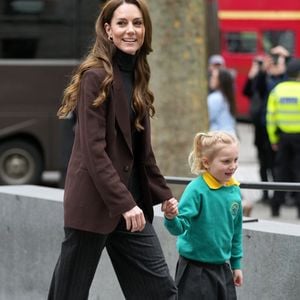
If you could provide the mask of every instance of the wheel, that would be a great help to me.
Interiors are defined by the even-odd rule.
[[[0,184],[10,185],[29,184],[35,184],[40,183],[43,169],[43,161],[42,156],[39,150],[33,145],[28,142],[21,140],[11,140],[4,142],[0,142]]]

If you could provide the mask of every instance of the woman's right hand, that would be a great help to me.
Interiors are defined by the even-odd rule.
[[[130,210],[122,214],[126,222],[126,229],[129,231],[133,232],[138,231],[142,231],[144,228],[146,223],[143,211],[137,206],[135,206]]]

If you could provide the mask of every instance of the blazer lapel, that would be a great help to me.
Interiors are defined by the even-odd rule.
[[[113,71],[114,71],[113,94],[113,98],[115,103],[116,115],[116,119],[120,129],[123,134],[124,138],[131,153],[132,153],[132,140],[131,135],[130,118],[128,101],[125,96],[125,92],[123,86],[121,78],[121,74],[116,65],[114,65]]]

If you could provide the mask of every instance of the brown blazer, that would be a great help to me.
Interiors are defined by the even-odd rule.
[[[104,70],[99,68],[90,69],[84,73],[81,84],[79,99],[76,110],[77,121],[75,127],[75,138],[66,178],[64,200],[64,226],[104,234],[113,231],[124,213],[137,205],[127,187],[129,178],[133,164],[133,155],[131,145],[131,134],[128,103],[124,93],[119,70],[114,65],[114,80],[109,98],[97,108],[92,107],[92,103],[99,93],[99,87],[105,76]],[[145,129],[142,133],[142,149],[139,158],[138,164],[144,199],[146,206],[147,214],[152,222],[153,216],[153,205],[160,203],[172,197],[172,194],[159,170],[152,150],[151,141],[150,123],[149,116],[146,116],[142,123]]]

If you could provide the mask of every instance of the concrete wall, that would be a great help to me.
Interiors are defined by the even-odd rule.
[[[62,201],[63,191],[58,189],[34,186],[1,186],[0,192],[0,300],[45,300],[55,264],[60,250],[60,246],[63,236],[63,218]],[[246,300],[258,299],[263,300],[280,300],[284,299],[293,300],[299,299],[300,291],[300,269],[299,265],[300,257],[300,226],[288,224],[260,221],[258,223],[244,223],[244,245],[245,253],[244,264],[245,268],[244,272],[245,282],[244,286],[238,290],[239,299]],[[123,298],[122,294],[106,253],[104,253],[98,268],[91,290],[89,299],[95,300],[102,299],[118,300]],[[163,226],[159,208],[156,208],[155,227],[158,233],[171,273],[174,274],[177,257],[175,246],[175,238],[169,235]]]

